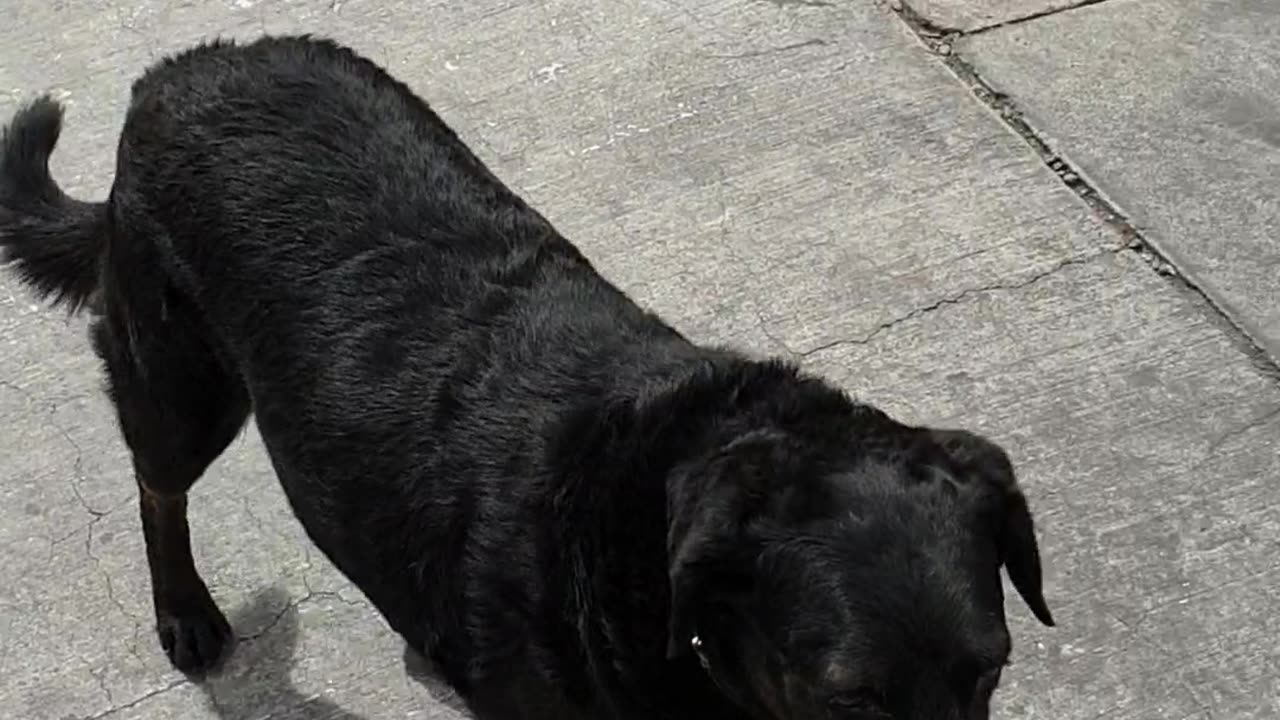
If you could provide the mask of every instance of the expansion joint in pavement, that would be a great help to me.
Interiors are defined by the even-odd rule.
[[[1126,248],[1142,258],[1153,271],[1200,298],[1236,333],[1256,365],[1274,377],[1280,378],[1280,358],[1272,357],[1260,342],[1207,291],[1178,269],[1172,261],[1117,207],[1102,194],[1090,181],[1031,126],[1020,109],[1010,97],[997,90],[982,77],[973,66],[953,51],[953,45],[964,37],[1108,1],[1104,0],[1082,0],[1077,3],[966,32],[938,26],[919,13],[906,0],[890,0],[890,7],[918,38],[970,91],[975,98],[986,106],[1032,149],[1046,166],[1093,211],[1096,216],[1119,235]]]

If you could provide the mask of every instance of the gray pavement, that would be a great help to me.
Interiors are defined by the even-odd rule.
[[[908,5],[935,26],[988,31],[947,37],[948,55],[933,51],[887,3],[760,0],[369,2],[358,0],[82,3],[9,0],[0,34],[0,116],[39,90],[57,90],[70,108],[54,171],[71,193],[99,197],[107,190],[129,82],[153,58],[203,37],[301,30],[333,36],[373,56],[424,95],[494,169],[579,243],[608,276],[697,338],[792,356],[908,421],[960,424],[990,433],[1012,451],[1043,528],[1048,590],[1060,627],[1043,630],[1012,602],[1016,659],[998,696],[998,717],[1054,719],[1244,719],[1280,717],[1280,383],[1271,360],[1253,345],[1273,342],[1280,317],[1275,271],[1277,150],[1270,131],[1277,65],[1279,8],[1262,0],[1212,3],[1114,0],[1022,21],[1064,3],[927,0]],[[79,321],[40,310],[8,274],[0,274],[0,628],[0,717],[64,720],[96,718],[323,718],[341,720],[463,717],[437,680],[406,669],[401,646],[354,589],[305,544],[252,430],[199,483],[191,501],[197,561],[244,639],[223,675],[197,686],[170,672],[148,628],[149,595],[129,463]],[[1069,184],[962,79],[973,65],[1026,116],[1052,150],[1078,165],[1091,185]],[[1134,237],[1165,252],[1186,274],[1169,278]],[[1100,217],[1093,186],[1121,217]],[[1151,26],[1184,28],[1176,40]]]
[[[990,84],[1014,98],[1030,123],[1127,215],[1176,267],[1206,290],[1215,301],[1265,344],[1274,357],[1280,357],[1280,126],[1280,6],[1273,0],[1115,0],[978,35],[956,45]]]

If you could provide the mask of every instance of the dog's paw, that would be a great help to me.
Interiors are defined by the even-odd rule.
[[[234,640],[229,622],[216,606],[210,602],[197,608],[185,609],[181,612],[161,612],[157,618],[157,632],[161,645],[173,666],[188,676],[200,676],[216,668],[232,644]]]

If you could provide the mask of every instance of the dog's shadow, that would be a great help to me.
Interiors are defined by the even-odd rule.
[[[287,593],[277,587],[260,593],[250,602],[233,613],[230,619],[234,628],[267,627],[260,634],[240,641],[225,666],[199,684],[216,716],[222,720],[374,720],[349,711],[323,696],[302,693],[293,684],[290,674],[294,666],[299,637],[298,612]],[[459,717],[468,717],[460,701],[433,672],[430,663],[406,648],[403,660],[408,676],[426,689],[431,697],[457,711]]]

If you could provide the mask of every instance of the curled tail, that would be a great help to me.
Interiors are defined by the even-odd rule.
[[[99,280],[99,264],[106,238],[106,204],[82,202],[67,197],[49,175],[48,160],[61,131],[62,107],[49,97],[41,97],[18,111],[0,137],[0,261],[11,265],[25,284],[33,288],[39,296],[75,311],[83,307],[96,291]]]

